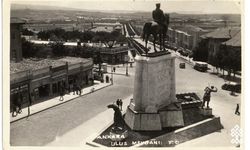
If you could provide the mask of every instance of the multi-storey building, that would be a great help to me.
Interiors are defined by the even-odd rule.
[[[227,41],[231,39],[241,32],[241,29],[237,27],[232,27],[234,28],[220,28],[214,31],[201,36],[201,38],[207,39],[208,43],[208,60],[211,60],[209,59],[214,58],[220,49],[220,47],[222,43]]]
[[[201,40],[200,36],[208,32],[208,31],[202,29],[198,27],[190,25],[187,25],[176,28],[174,27],[168,29],[168,34],[169,40],[170,42],[175,44],[175,46],[180,47],[191,50],[194,50],[197,46],[200,40]]]
[[[22,26],[25,22],[17,18],[11,18],[10,23],[10,60],[16,62],[18,62],[22,60],[22,51],[21,34]]]

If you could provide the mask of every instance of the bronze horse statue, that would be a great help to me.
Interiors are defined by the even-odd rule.
[[[164,51],[165,50],[164,45],[165,38],[167,33],[169,22],[169,14],[165,14],[164,17],[164,18],[161,25],[160,25],[157,23],[153,21],[145,23],[143,29],[143,36],[142,34],[143,42],[145,39],[145,47],[147,48],[148,39],[151,34],[153,35],[153,40],[154,50],[156,53],[155,42],[156,44],[157,35],[159,35],[160,50],[162,50],[162,47]]]

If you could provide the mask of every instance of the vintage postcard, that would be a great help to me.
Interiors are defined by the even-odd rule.
[[[46,0],[4,0],[3,31],[4,47],[3,60],[4,64],[3,135],[3,144],[5,149],[22,149],[51,148],[78,149],[93,148],[97,149],[108,148],[156,148],[191,149],[195,148],[210,149],[244,149],[244,100],[242,56],[244,52],[243,40],[244,30],[244,0],[238,0],[100,0]]]

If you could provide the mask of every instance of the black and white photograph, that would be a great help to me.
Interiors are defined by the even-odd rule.
[[[3,149],[29,149],[90,148],[100,149],[107,148],[156,148],[191,149],[195,148],[222,149],[244,149],[244,92],[243,85],[244,69],[242,62],[244,52],[243,39],[244,31],[242,27],[244,0],[238,0],[70,0],[4,0],[4,10],[3,17],[5,30],[3,30],[4,49],[3,53],[4,71],[3,82],[7,83],[3,87],[5,97],[3,101]]]

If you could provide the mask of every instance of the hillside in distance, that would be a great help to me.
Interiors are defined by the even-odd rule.
[[[102,10],[104,11],[82,10],[77,9],[60,7],[48,6],[24,5],[16,4],[12,4],[14,5],[11,5],[11,17],[23,18],[24,19],[33,21],[37,21],[66,20],[64,19],[76,20],[76,16],[80,16],[98,18],[115,18],[134,19],[149,18],[149,20],[152,16],[151,11],[146,12],[118,11],[108,11]],[[239,14],[196,14],[198,13],[193,14],[186,12],[183,14],[172,12],[174,13],[170,13],[170,17],[172,18],[187,19],[220,19],[226,18],[228,20],[239,23],[241,22],[241,15]]]

